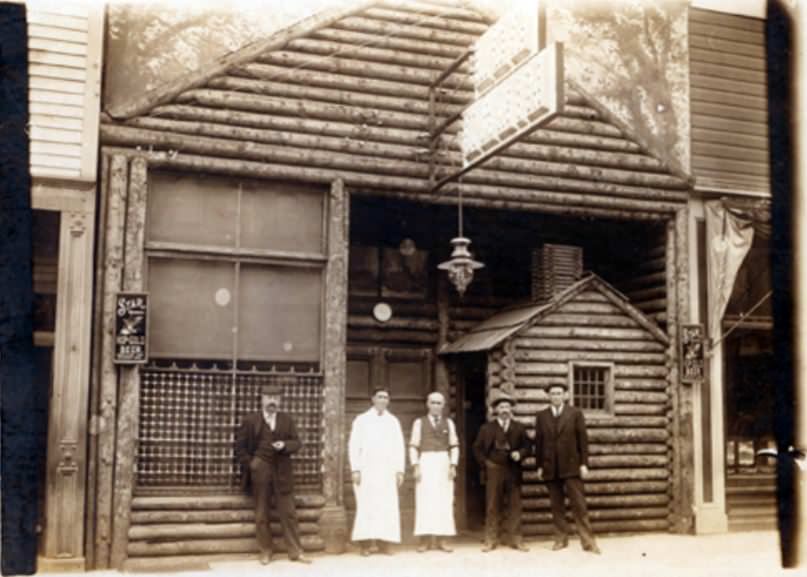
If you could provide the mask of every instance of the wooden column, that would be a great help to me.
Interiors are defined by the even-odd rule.
[[[137,450],[140,390],[140,365],[121,367],[116,439],[113,505],[113,519],[110,566],[121,569],[126,556]],[[145,220],[147,201],[147,168],[145,158],[136,158],[131,162],[126,215],[123,291],[138,292],[143,291]]]
[[[349,205],[349,196],[341,179],[333,182],[329,195],[328,210],[328,257],[325,286],[325,319],[324,364],[325,384],[323,417],[324,421],[323,454],[324,471],[323,488],[326,504],[320,521],[321,533],[328,552],[339,553],[344,551],[348,538],[347,519],[343,501],[344,479],[344,464],[346,445],[345,402],[346,388],[346,360],[348,285]]]
[[[679,326],[689,320],[688,253],[688,209],[680,209],[667,224],[666,244],[667,302],[667,328],[670,341],[668,352],[668,370],[669,390],[672,401],[670,436],[672,464],[671,511],[670,521],[672,531],[680,533],[690,533],[693,527],[694,457],[692,387],[680,383]]]
[[[445,274],[439,274],[437,284],[437,304],[438,326],[438,340],[435,347],[435,357],[433,381],[433,388],[444,395],[446,402],[446,407],[450,409],[450,381],[446,361],[439,354],[440,349],[448,343],[448,337],[450,321],[450,300],[449,283]]]
[[[58,279],[52,390],[49,407],[45,516],[42,556],[38,564],[38,571],[84,570],[84,509],[86,498],[86,469],[91,323],[95,187],[74,194],[76,200],[62,211],[58,267]]]
[[[109,568],[113,518],[113,489],[117,403],[118,371],[113,361],[114,339],[114,308],[115,294],[120,291],[123,271],[123,252],[128,173],[127,158],[122,155],[114,155],[110,161],[109,181],[101,192],[107,195],[106,202],[107,208],[105,237],[103,307],[102,312],[101,333],[98,337],[101,344],[100,393],[97,420],[97,457],[96,484],[95,569]]]

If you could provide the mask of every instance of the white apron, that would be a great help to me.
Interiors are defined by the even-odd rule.
[[[420,454],[419,458],[421,479],[416,485],[416,513],[414,535],[443,535],[447,536],[456,534],[453,507],[454,482],[449,479],[450,458],[448,451],[428,451]]]
[[[397,480],[397,473],[403,474],[405,463],[403,434],[398,419],[386,411],[381,416],[373,408],[355,418],[352,426],[349,444],[349,454],[351,471],[359,471],[361,475],[360,485],[354,485],[357,509],[352,535],[354,541],[377,539],[392,542],[400,542],[400,519]]]

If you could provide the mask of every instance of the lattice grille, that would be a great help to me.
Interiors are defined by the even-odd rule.
[[[581,409],[600,410],[607,410],[608,379],[609,369],[606,367],[582,367],[578,366],[574,368],[574,386],[573,395],[575,406]]]
[[[261,386],[270,382],[282,383],[284,390],[283,409],[294,417],[303,446],[293,458],[296,483],[301,486],[318,488],[321,483],[322,376],[295,375],[291,380],[287,375],[251,373],[247,374],[213,370],[179,370],[150,368],[142,371],[139,446],[137,469],[138,487],[183,486],[238,487],[240,483],[240,469],[235,460],[234,448],[235,434],[244,413],[260,410],[259,390]]]

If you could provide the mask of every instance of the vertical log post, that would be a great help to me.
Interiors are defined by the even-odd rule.
[[[115,294],[120,290],[122,277],[125,216],[128,173],[127,158],[122,155],[114,155],[111,160],[109,184],[101,194],[107,193],[107,208],[105,236],[103,310],[101,340],[100,401],[97,421],[98,429],[96,505],[95,568],[109,568],[112,531],[112,510],[115,445],[115,429],[117,405],[118,372],[113,360],[115,309]]]
[[[680,383],[679,332],[680,324],[686,322],[689,317],[688,264],[688,211],[682,208],[668,221],[666,234],[667,310],[667,328],[670,341],[668,352],[668,386],[672,404],[670,428],[670,437],[672,460],[671,507],[670,524],[673,531],[679,533],[690,533],[693,527],[694,475],[692,400],[692,389]]]
[[[140,389],[140,365],[121,367],[116,440],[113,509],[114,518],[113,522],[110,561],[112,567],[120,569],[125,561],[129,530],[138,434]],[[131,162],[126,216],[123,290],[129,292],[141,292],[143,287],[145,221],[147,198],[147,168],[145,158],[136,158]]]
[[[440,351],[448,342],[448,337],[450,321],[450,303],[449,284],[447,278],[444,274],[439,274],[437,284],[437,305],[438,327],[438,339],[435,348],[435,357],[433,381],[433,388],[444,395],[446,402],[446,407],[450,408],[450,381],[446,361],[438,355]]]
[[[323,490],[326,501],[320,522],[321,532],[327,551],[333,553],[344,552],[348,538],[347,518],[343,501],[344,479],[344,450],[346,446],[345,424],[346,366],[349,221],[349,196],[340,178],[332,184],[329,196],[327,238],[328,261],[326,271],[325,294],[325,322],[324,363],[325,385],[323,419],[323,453],[324,471]]]
[[[105,242],[103,233],[106,229],[107,211],[107,194],[109,177],[110,159],[109,155],[102,155],[100,163],[101,167],[99,184],[97,228],[100,232],[96,237],[94,279],[95,283],[92,313],[92,341],[89,408],[90,412],[88,454],[87,486],[93,492],[97,486],[97,470],[98,466],[97,453],[97,416],[100,394],[100,378],[101,346],[99,340],[102,329],[102,317],[104,286],[104,258]],[[85,547],[86,569],[95,568],[96,500],[90,497],[86,502],[86,513],[87,525],[85,533]]]

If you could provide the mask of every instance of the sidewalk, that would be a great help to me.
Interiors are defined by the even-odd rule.
[[[771,577],[777,575],[807,575],[805,568],[786,571],[779,567],[778,536],[775,532],[765,531],[703,536],[657,534],[599,538],[602,555],[598,556],[583,552],[578,541],[573,540],[567,549],[557,552],[550,551],[551,541],[529,542],[530,552],[526,554],[506,548],[483,554],[477,544],[459,543],[452,554],[435,551],[420,554],[408,547],[400,547],[393,556],[374,555],[364,559],[355,552],[338,555],[313,555],[313,565],[306,566],[290,562],[284,555],[278,555],[269,566],[261,566],[256,559],[213,562],[208,570],[166,573],[186,576],[291,577],[347,576],[398,577],[556,577],[600,577],[612,575],[618,577],[706,576],[711,577]],[[113,571],[91,572],[93,577],[129,575],[144,575],[140,573],[123,574]]]

